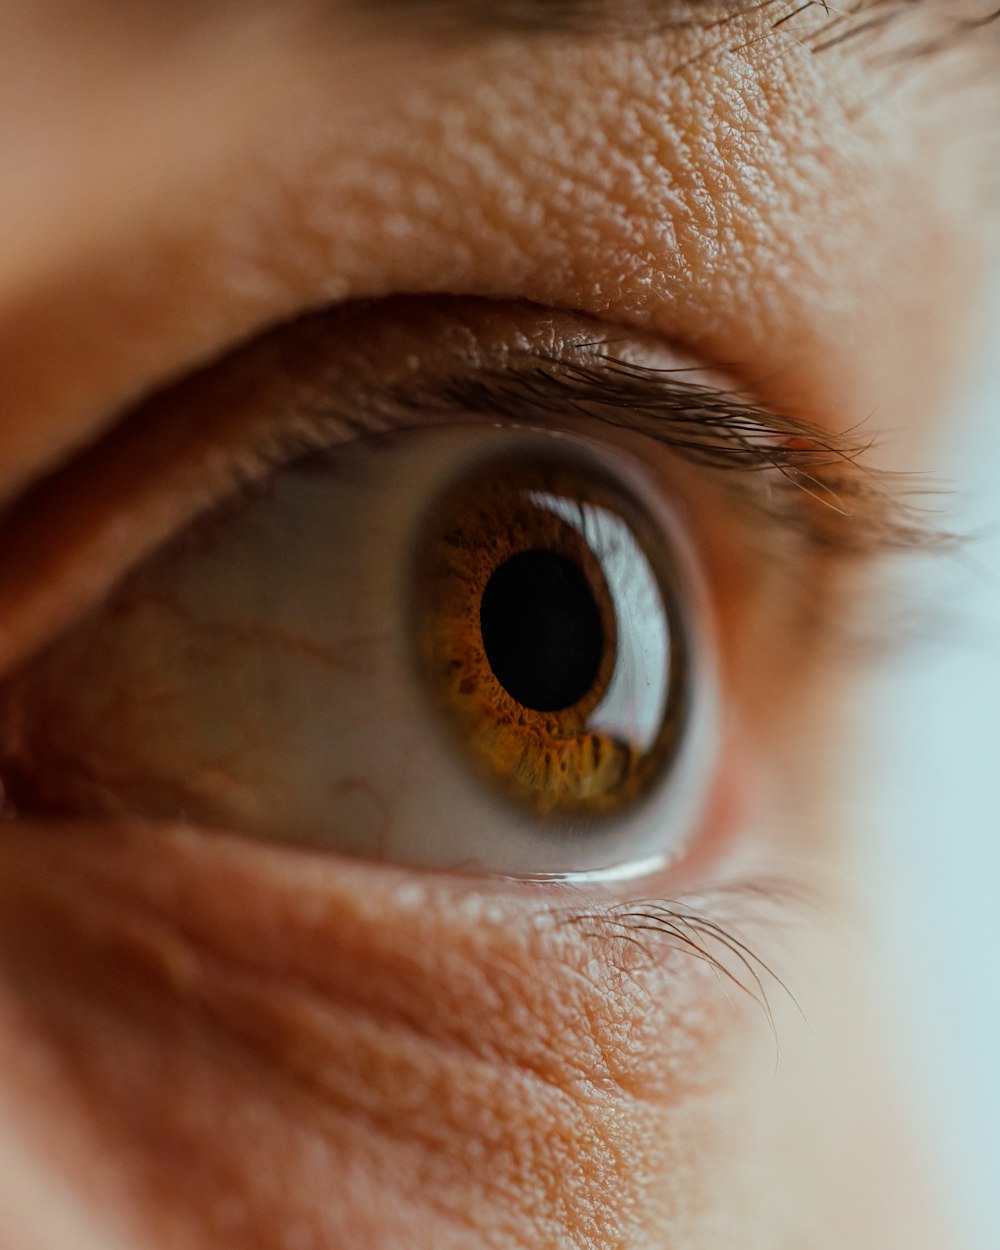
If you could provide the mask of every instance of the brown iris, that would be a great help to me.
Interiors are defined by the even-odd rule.
[[[687,708],[688,658],[673,598],[676,578],[663,535],[626,488],[578,454],[510,455],[474,466],[442,493],[426,518],[418,542],[414,596],[418,658],[424,681],[444,718],[481,777],[539,815],[613,815],[644,795],[661,779],[682,735]]]

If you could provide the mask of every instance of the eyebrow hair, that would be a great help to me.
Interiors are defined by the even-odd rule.
[[[788,4],[790,0],[693,0],[634,0],[353,0],[367,16],[373,13],[398,18],[406,17],[474,30],[527,33],[599,33],[639,34],[690,25],[709,27],[723,24],[745,13]],[[699,8],[705,10],[705,16],[696,15]],[[809,0],[809,4],[821,3],[825,0]]]
[[[934,29],[902,41],[881,63],[890,65],[922,59],[974,40],[983,29],[992,25],[1000,35],[1000,4],[976,16],[954,15],[947,11],[948,0],[849,0],[842,5],[826,0],[353,0],[354,8],[367,18],[414,21],[435,33],[538,36],[566,34],[638,37],[684,28],[723,29],[754,13],[773,34],[788,35],[807,50],[818,54],[863,38],[924,10],[938,17]],[[791,22],[811,12],[821,17],[808,30],[792,32]],[[773,10],[773,21],[764,15]]]
[[[549,31],[579,30],[612,25],[618,28],[657,25],[666,17],[676,20],[680,9],[678,0],[553,0],[375,0],[385,6],[401,12],[407,10],[452,17],[478,26]],[[773,3],[777,0],[763,0],[764,3]]]
[[[718,27],[739,17],[774,9],[783,11],[773,24],[776,28],[810,10],[820,10],[829,20],[829,29],[847,23],[856,29],[853,19],[862,19],[865,26],[888,23],[896,17],[919,8],[943,8],[946,0],[849,0],[845,5],[834,5],[828,0],[354,0],[355,6],[367,14],[380,12],[396,17],[413,16],[425,20],[437,18],[467,26],[505,30],[551,32],[610,30],[629,33],[687,26]],[[955,29],[975,31],[1000,18],[1000,5],[977,16],[955,16],[950,23]]]

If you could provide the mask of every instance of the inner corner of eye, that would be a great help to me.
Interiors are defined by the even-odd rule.
[[[335,463],[300,462],[280,471],[268,493],[202,522],[195,537],[169,546],[128,577],[102,609],[22,672],[3,693],[4,749],[19,805],[93,813],[110,810],[187,819],[380,860],[516,874],[591,871],[670,853],[689,835],[708,770],[698,711],[704,685],[682,557],[663,517],[631,477],[588,443],[521,431],[471,428],[419,430],[339,447]]]

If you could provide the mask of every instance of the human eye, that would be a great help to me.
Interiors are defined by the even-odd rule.
[[[868,863],[840,745],[865,717],[854,684],[859,627],[881,601],[883,557],[928,541],[927,525],[906,501],[975,318],[980,143],[969,92],[937,99],[938,63],[981,70],[980,26],[925,5],[850,8],[601,3],[261,4],[243,6],[104,6],[26,7],[18,39],[0,39],[5,76],[34,100],[32,142],[11,148],[10,204],[0,223],[0,764],[0,1244],[246,1250],[516,1250],[919,1245],[929,1225],[877,1043],[882,1021],[855,899]],[[961,30],[964,52],[901,63]],[[37,26],[54,50],[20,51]]]
[[[848,455],[828,435],[768,414],[674,351],[588,320],[524,307],[416,300],[317,314],[276,330],[154,397],[23,507],[12,524],[26,534],[80,485],[91,496],[161,446],[167,482],[150,481],[136,505],[147,516],[175,512],[163,533],[136,525],[133,544],[102,564],[103,599],[89,580],[74,611],[83,618],[17,667],[4,688],[1,717],[7,801],[18,811],[178,819],[392,862],[520,875],[661,872],[699,851],[727,763],[722,745],[743,662],[725,651],[759,626],[760,594],[734,591],[780,532],[799,585],[787,585],[781,628],[805,647],[792,621],[852,488]],[[869,497],[868,525],[888,519]],[[747,516],[757,522],[757,551],[749,540]]]

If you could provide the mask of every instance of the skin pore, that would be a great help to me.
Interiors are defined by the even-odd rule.
[[[544,6],[295,5],[127,6],[0,2],[0,158],[10,172],[0,224],[0,495],[6,503],[0,686],[217,495],[239,466],[258,465],[292,399],[235,415],[213,396],[270,394],[275,326],[335,305],[296,384],[318,392],[453,359],[497,369],[514,348],[565,356],[567,343],[606,344],[616,356],[667,368],[691,360],[761,406],[835,436],[862,427],[872,466],[925,470],[976,329],[984,267],[996,26],[962,35],[987,9],[926,3],[878,6],[839,20],[824,9],[699,3],[582,10],[566,20],[533,21]],[[852,722],[848,667],[801,600],[821,597],[846,619],[873,593],[864,562],[808,548],[781,581],[784,555],[703,468],[666,454],[656,477],[689,529],[715,615],[726,713],[719,780],[684,861],[641,881],[543,884],[416,869],[195,826],[85,810],[76,821],[18,807],[0,837],[0,1249],[263,1250],[598,1247],[789,1250],[951,1245],[911,1136],[853,899],[866,848],[842,817],[835,744]],[[726,947],[710,926],[732,924],[755,952]],[[658,915],[659,932],[636,941],[635,911]],[[807,1019],[766,970],[789,982]],[[663,907],[689,918],[665,931]]]

